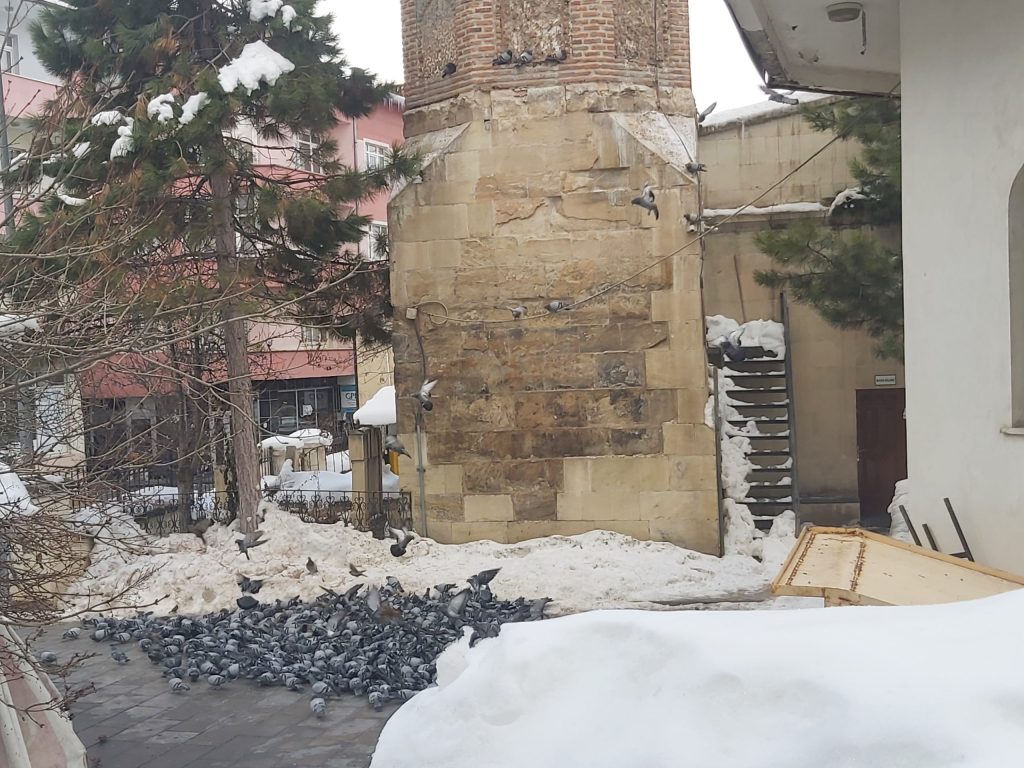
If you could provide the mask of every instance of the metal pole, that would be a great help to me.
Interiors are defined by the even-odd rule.
[[[0,72],[0,172],[6,175],[10,168],[11,161],[5,99],[5,90],[3,78],[4,73]],[[4,217],[4,232],[9,233],[13,221],[13,193],[5,180],[3,201]],[[8,36],[4,35],[3,40],[0,44],[0,61],[2,61],[4,52],[8,43]]]
[[[420,411],[417,411],[416,422],[416,435],[417,465],[419,493],[418,503],[419,509],[419,525],[422,537],[427,537],[427,519],[425,497],[425,475],[423,438],[422,429],[422,415]]]

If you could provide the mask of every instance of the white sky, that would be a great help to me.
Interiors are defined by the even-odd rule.
[[[716,100],[720,110],[765,101],[765,97],[758,89],[759,78],[739,37],[723,0],[690,0],[691,36],[691,54],[694,93],[699,109]],[[350,64],[372,71],[383,79],[399,82],[403,80],[399,0],[322,0],[321,8],[328,10],[335,16],[335,28]]]

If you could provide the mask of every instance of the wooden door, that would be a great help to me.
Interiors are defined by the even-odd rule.
[[[905,389],[892,389],[857,390],[857,412],[858,476],[861,521],[873,521],[884,519],[893,496],[895,483],[907,477],[907,459],[905,405]]]

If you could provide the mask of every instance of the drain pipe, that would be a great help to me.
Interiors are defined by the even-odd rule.
[[[419,495],[418,501],[419,513],[419,526],[422,537],[428,537],[425,497],[425,474],[423,437],[422,422],[422,412],[418,408],[415,421],[416,435],[417,464]]]

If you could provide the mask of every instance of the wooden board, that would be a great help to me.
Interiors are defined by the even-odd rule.
[[[919,605],[952,602],[981,598],[1024,587],[1024,577],[934,552],[862,529],[808,527],[801,534],[792,552],[772,585],[773,594],[782,595],[824,597],[827,604]]]

